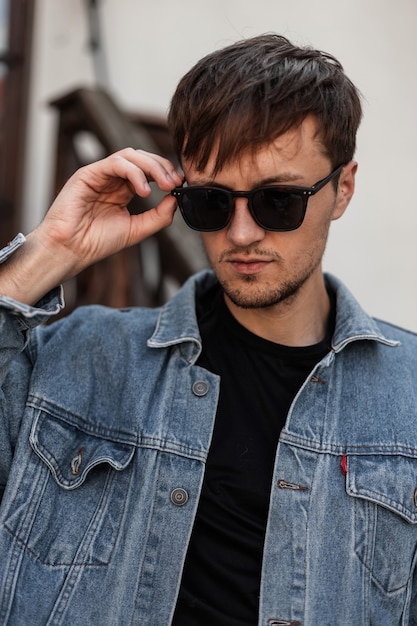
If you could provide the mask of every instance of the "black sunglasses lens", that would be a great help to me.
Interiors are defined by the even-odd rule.
[[[209,231],[220,230],[226,226],[230,218],[233,209],[230,205],[229,199],[226,193],[219,189],[195,189],[184,189],[181,199],[180,206],[184,219],[191,228],[202,231]]]
[[[191,228],[201,231],[214,231],[224,229],[229,222],[234,209],[234,199],[226,192],[217,188],[183,188],[178,200],[181,211],[185,221]],[[251,195],[251,202],[253,215],[258,224],[266,230],[277,231],[289,231],[298,228],[304,219],[306,201],[301,194],[283,191],[272,187],[266,187],[254,191]]]
[[[257,222],[260,226],[267,230],[276,231],[282,231],[293,230],[299,227],[303,220],[305,211],[303,197],[297,194],[289,192],[285,192],[271,188],[263,188],[255,192],[252,198],[252,203],[254,215]]]

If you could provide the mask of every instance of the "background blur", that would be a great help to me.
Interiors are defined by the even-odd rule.
[[[202,55],[236,40],[270,31],[280,32],[299,44],[310,44],[335,55],[364,96],[364,119],[359,133],[357,156],[359,167],[355,197],[344,217],[333,224],[324,267],[342,278],[370,313],[417,331],[416,244],[417,218],[417,196],[415,186],[417,170],[417,132],[416,113],[417,91],[417,4],[415,0],[351,0],[347,3],[336,3],[332,0],[209,0],[154,0],[150,2],[135,0],[0,0],[0,50],[6,50],[0,69],[0,80],[11,71],[12,64],[7,57],[10,4],[31,14],[31,28],[26,32],[23,53],[28,87],[23,100],[8,117],[3,111],[2,129],[7,128],[11,116],[20,116],[21,136],[14,135],[20,143],[19,226],[25,233],[37,224],[49,204],[56,185],[56,159],[59,107],[50,105],[78,88],[102,87],[124,111],[163,119],[177,81]],[[83,149],[92,159],[100,155],[100,148],[91,138],[85,138]]]

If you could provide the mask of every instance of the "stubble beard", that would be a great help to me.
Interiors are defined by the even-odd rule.
[[[245,309],[264,309],[281,305],[290,306],[297,296],[301,289],[320,264],[320,258],[310,257],[310,263],[301,268],[290,278],[282,278],[285,273],[284,263],[280,255],[273,251],[264,252],[256,250],[256,255],[261,256],[266,254],[276,265],[277,271],[281,270],[281,277],[278,278],[279,284],[269,281],[264,282],[262,278],[255,274],[239,276],[233,279],[229,279],[223,276],[221,270],[222,262],[232,255],[226,251],[219,259],[218,268],[212,263],[214,271],[225,294],[235,306]]]
[[[303,277],[292,281],[285,281],[281,286],[272,285],[269,283],[260,284],[258,277],[253,275],[246,276],[242,276],[240,280],[241,287],[232,285],[230,281],[218,278],[225,294],[235,306],[245,309],[263,309],[285,304],[290,305],[294,300],[302,287],[312,273],[312,271]]]
[[[236,248],[224,250],[216,261],[210,258],[207,248],[204,246],[206,257],[215,273],[224,293],[234,305],[243,309],[266,309],[271,307],[282,306],[289,307],[296,299],[304,285],[321,264],[327,238],[326,236],[318,238],[324,244],[317,247],[306,256],[301,266],[296,269],[293,267],[292,275],[288,277],[288,270],[285,266],[285,261],[277,251],[272,249],[261,249],[249,247],[240,249]],[[222,275],[222,265],[238,254],[248,256],[253,253],[258,257],[265,256],[275,264],[277,280],[267,280],[256,274],[240,275],[232,278]]]

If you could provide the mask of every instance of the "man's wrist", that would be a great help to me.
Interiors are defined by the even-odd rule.
[[[58,287],[63,279],[64,272],[61,265],[52,251],[45,247],[36,234],[32,233],[26,237],[21,234],[17,235],[7,246],[0,251],[0,294],[8,301],[15,301],[30,307],[35,306],[47,294],[53,289]]]

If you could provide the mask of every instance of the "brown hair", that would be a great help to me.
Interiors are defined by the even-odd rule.
[[[208,55],[198,62],[180,81],[172,99],[168,117],[168,122],[178,157],[189,159],[198,170],[204,169],[215,145],[218,152],[214,168],[215,173],[246,151],[255,151],[292,128],[299,126],[308,114],[317,118],[319,139],[333,166],[349,162],[354,155],[357,129],[362,115],[359,91],[347,77],[340,62],[329,54],[307,47],[297,47],[284,37],[273,33],[241,41]]]

